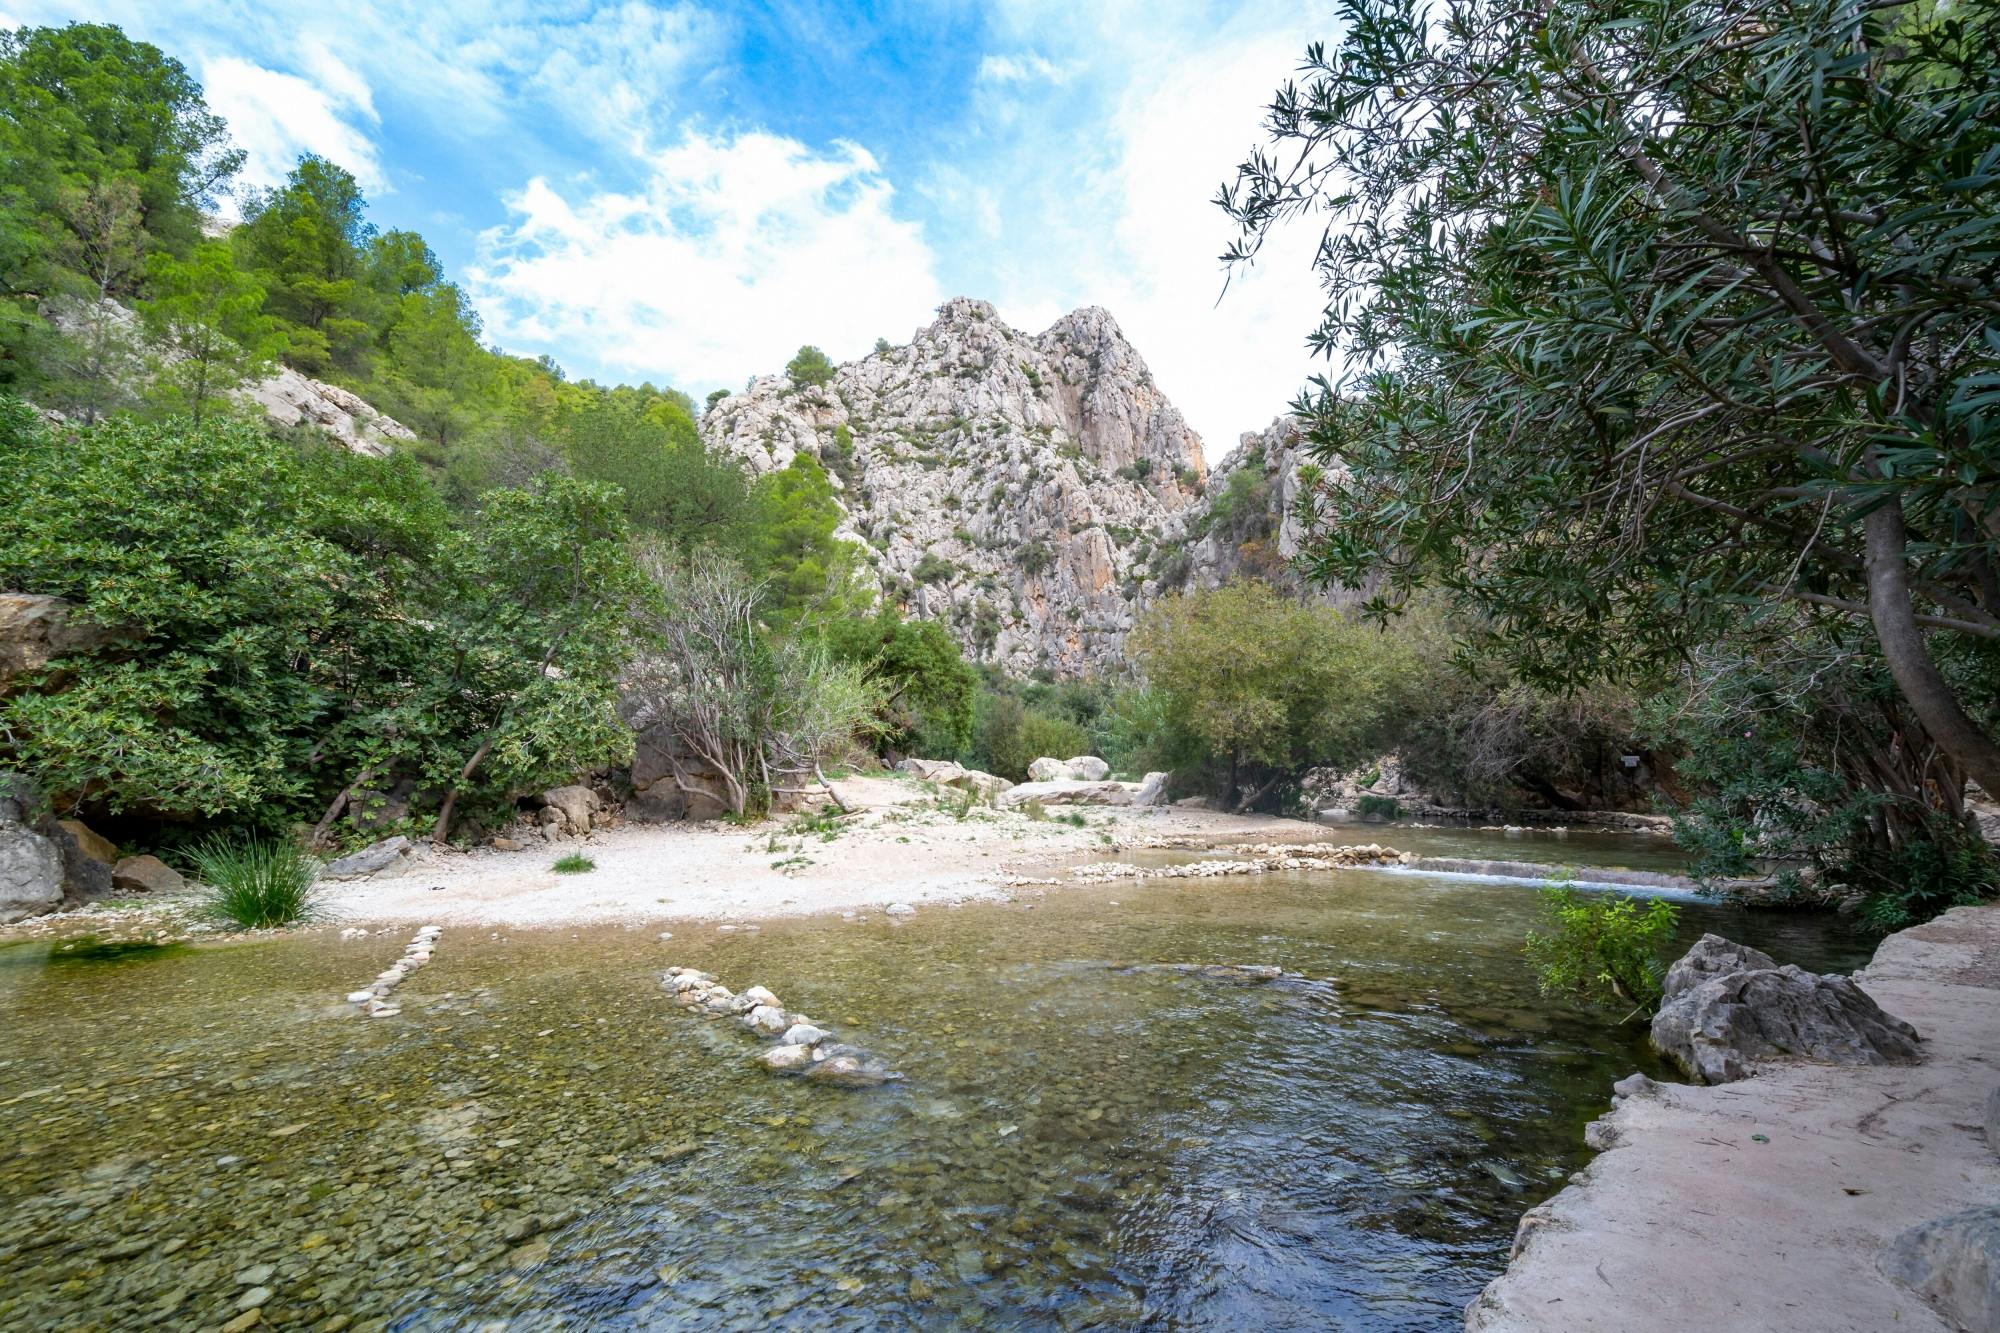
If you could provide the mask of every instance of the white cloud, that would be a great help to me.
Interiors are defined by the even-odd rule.
[[[1018,56],[989,55],[983,58],[977,70],[976,78],[981,82],[1002,84],[1036,82],[1065,83],[1069,76],[1069,71],[1059,67],[1040,55],[1027,54]]]
[[[205,61],[201,75],[209,105],[227,120],[233,140],[247,155],[240,182],[253,187],[280,184],[302,153],[311,152],[328,158],[351,171],[366,192],[379,193],[387,189],[374,141],[358,121],[372,126],[377,120],[368,86],[360,76],[322,47],[308,51],[307,63],[316,76],[312,79],[272,70],[232,55]]]
[[[1240,432],[1260,428],[1279,413],[1317,368],[1304,345],[1325,304],[1311,267],[1319,235],[1308,224],[1283,228],[1270,240],[1254,268],[1235,272],[1226,290],[1217,257],[1234,234],[1228,218],[1210,200],[1257,138],[1262,108],[1295,63],[1301,47],[1288,36],[1272,36],[1227,49],[1190,53],[1129,93],[1114,122],[1118,155],[1105,184],[1117,202],[1116,247],[1123,260],[1110,300],[1129,338],[1147,358],[1158,382],[1203,436],[1211,463],[1233,448]]]
[[[1082,11],[1047,0],[1013,0],[1000,11],[1007,25],[1003,50],[1035,49],[1076,76],[1066,88],[983,82],[981,128],[923,180],[925,196],[941,214],[963,221],[947,270],[977,272],[995,303],[1016,324],[1055,307],[1097,304],[1110,309],[1165,391],[1203,437],[1211,463],[1282,411],[1316,369],[1303,344],[1324,305],[1310,266],[1317,235],[1306,225],[1283,229],[1254,269],[1236,273],[1225,296],[1218,257],[1234,234],[1228,218],[1209,201],[1260,135],[1263,107],[1295,68],[1308,40],[1332,30],[1323,3],[1236,12],[1220,26],[1205,6],[1162,3],[1122,9],[1116,0]]]
[[[516,220],[487,234],[469,284],[494,338],[515,350],[549,350],[611,372],[694,388],[735,387],[749,373],[774,371],[804,342],[816,343],[840,360],[862,355],[876,338],[923,324],[942,296],[922,228],[893,214],[893,192],[872,155],[856,144],[837,143],[821,154],[793,140],[761,132],[711,138],[690,130],[675,146],[643,157],[649,178],[641,193],[593,192],[571,197],[540,177],[507,201]]]

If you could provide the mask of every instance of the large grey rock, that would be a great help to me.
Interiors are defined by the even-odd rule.
[[[1027,769],[1028,780],[1032,783],[1042,783],[1066,780],[1069,776],[1066,763],[1062,760],[1044,756],[1031,761]]]
[[[1970,1209],[1915,1226],[1896,1238],[1883,1258],[1883,1270],[1893,1279],[1918,1293],[1960,1328],[1973,1331],[2000,1330],[2000,1203]]]
[[[323,869],[323,877],[330,879],[346,879],[372,877],[396,866],[408,858],[414,856],[416,850],[407,837],[398,835],[381,841],[348,856],[336,859]]]
[[[0,924],[10,924],[56,910],[64,900],[64,861],[55,840],[36,831],[29,823],[0,815]],[[8,804],[0,799],[0,809]]]
[[[986,301],[950,300],[907,344],[840,366],[824,387],[797,387],[782,375],[761,376],[702,415],[702,439],[760,474],[788,467],[801,454],[825,464],[842,508],[837,535],[873,546],[867,573],[907,601],[913,614],[942,624],[966,650],[1019,676],[1039,668],[1076,676],[1114,657],[1139,608],[1172,570],[1154,556],[1175,516],[1196,501],[1205,464],[1202,446],[1107,312],[1093,308],[1073,312],[1039,335],[1009,328]]]
[[[567,785],[543,792],[540,797],[544,805],[544,816],[550,810],[559,811],[568,832],[579,834],[591,831],[595,816],[602,803],[592,788],[580,785]]]
[[[1065,776],[1073,780],[1090,782],[1101,781],[1110,777],[1111,772],[1109,764],[1099,757],[1086,755],[1073,757],[1064,764]]]
[[[1004,808],[1016,808],[1032,801],[1047,805],[1076,805],[1121,806],[1132,804],[1136,786],[1111,781],[1089,782],[1059,780],[1019,784],[1000,794],[997,803]]]
[[[966,768],[952,761],[929,760],[910,758],[898,764],[898,769],[947,787],[973,792],[990,799],[1013,785],[1007,780],[986,772]]]
[[[1139,807],[1160,807],[1168,804],[1168,794],[1171,775],[1166,772],[1155,771],[1146,774],[1137,791],[1133,793],[1131,803]]]
[[[1874,1065],[1915,1063],[1921,1056],[1916,1029],[1888,1014],[1850,978],[1809,973],[1795,966],[1776,967],[1769,956],[1708,934],[1668,973],[1665,999],[1651,1026],[1654,1047],[1698,1082],[1717,1084],[1745,1078],[1757,1060],[1786,1057],[1836,1064]]]
[[[1711,933],[1706,933],[1685,954],[1670,967],[1663,983],[1663,1001],[1670,1001],[1704,982],[1739,971],[1776,969],[1778,965],[1770,955]]]

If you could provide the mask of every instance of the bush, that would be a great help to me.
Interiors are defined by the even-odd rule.
[[[1354,812],[1362,818],[1367,818],[1379,815],[1385,819],[1394,820],[1400,817],[1402,812],[1399,804],[1394,798],[1371,794],[1365,794],[1357,799]]]
[[[596,867],[594,861],[579,853],[570,853],[558,859],[551,868],[554,872],[564,874],[574,874],[592,872]]]
[[[317,914],[319,862],[291,839],[251,837],[240,839],[217,835],[194,845],[187,854],[207,891],[202,904],[204,914],[248,929],[275,928],[310,920]]]
[[[1659,951],[1671,942],[1678,920],[1678,909],[1665,899],[1653,898],[1642,907],[1634,898],[1584,893],[1567,883],[1552,883],[1540,892],[1554,927],[1550,933],[1530,932],[1524,950],[1538,971],[1539,986],[1544,994],[1575,996],[1602,1005],[1618,1004],[1632,1009],[1626,1017],[1651,1014],[1660,1002],[1665,966]]]
[[[825,385],[833,377],[835,367],[826,354],[815,346],[807,345],[801,347],[796,355],[786,366],[786,373],[794,385],[800,387]]]

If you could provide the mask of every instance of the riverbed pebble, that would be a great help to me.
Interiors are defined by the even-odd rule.
[[[368,987],[347,993],[346,1001],[359,1007],[361,1012],[372,1018],[392,1017],[401,1012],[400,1008],[386,1003],[388,997],[412,972],[425,966],[432,960],[443,927],[431,923],[421,928],[405,948],[404,955],[375,977]]]

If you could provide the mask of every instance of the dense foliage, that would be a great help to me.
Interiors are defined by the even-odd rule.
[[[1541,890],[1550,929],[1529,933],[1525,951],[1536,968],[1543,993],[1570,996],[1627,1010],[1627,1017],[1649,1016],[1660,1003],[1666,969],[1662,952],[1673,943],[1678,912],[1666,899],[1652,898],[1642,906],[1635,898],[1579,890],[1570,884],[1555,883]]]
[[[566,478],[487,495],[471,514],[455,514],[414,459],[365,459],[328,445],[287,443],[244,424],[116,419],[79,431],[43,427],[17,400],[0,403],[0,467],[16,486],[0,520],[0,587],[66,598],[115,637],[86,656],[68,656],[0,704],[0,765],[23,765],[78,808],[187,821],[215,819],[272,825],[319,818],[335,798],[407,775],[444,805],[456,791],[484,801],[618,757],[631,743],[613,714],[613,683],[627,652],[625,618],[634,583],[614,491]]]
[[[1669,0],[1598,0],[1523,10],[1477,0],[1349,0],[1338,44],[1309,51],[1301,82],[1282,88],[1269,114],[1272,149],[1254,153],[1219,200],[1243,228],[1232,257],[1247,263],[1274,226],[1304,214],[1325,234],[1314,265],[1330,300],[1312,342],[1345,365],[1299,402],[1327,468],[1313,503],[1322,521],[1312,561],[1323,579],[1382,581],[1381,612],[1414,587],[1443,586],[1515,671],[1536,683],[1637,682],[1787,607],[1815,634],[1864,648],[1894,692],[1897,741],[1926,764],[1917,789],[1942,837],[1960,843],[1951,809],[1966,778],[2000,787],[2000,220],[2000,8],[1819,0],[1749,10]]]

